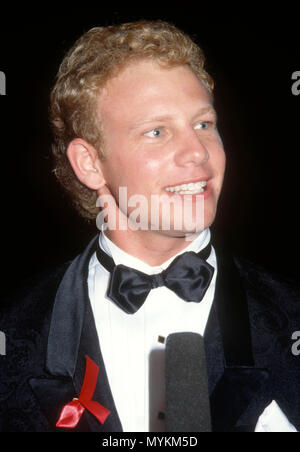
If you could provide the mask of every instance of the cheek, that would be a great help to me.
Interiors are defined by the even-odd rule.
[[[223,174],[225,169],[226,163],[226,157],[225,150],[224,148],[222,139],[219,133],[217,133],[218,140],[219,144],[218,148],[219,152],[218,151],[220,163],[220,167],[223,172]]]
[[[158,162],[145,158],[140,158],[134,160],[131,165],[131,176],[128,181],[130,185],[136,192],[141,193],[145,193],[152,189],[155,185],[161,172],[160,166]]]
[[[224,175],[226,168],[226,155],[224,150],[223,153],[223,177],[224,179]]]
[[[222,189],[224,178],[226,163],[226,157],[224,151],[220,153],[218,161],[217,173],[218,175],[217,192],[217,196],[218,198],[220,194]]]
[[[140,152],[135,152],[133,157],[128,165],[132,168],[132,172],[136,178],[140,180],[144,180],[144,183],[147,184],[151,183],[151,181],[155,182],[158,178],[158,177],[162,175],[164,170],[164,165],[162,160],[160,156],[153,152],[152,153],[139,151]]]
[[[223,176],[225,171],[226,165],[226,156],[224,150],[221,153],[220,162],[221,172]]]
[[[226,156],[223,147],[220,147],[216,150],[215,155],[215,159],[214,164],[216,172],[221,176],[219,177],[223,177],[225,169],[226,163]]]
[[[119,146],[118,152],[113,152],[107,153],[107,158],[106,162],[104,166],[104,174],[106,177],[106,181],[111,184],[118,185],[122,185],[123,181],[131,177],[132,172],[134,167],[129,155]]]
[[[162,165],[160,160],[158,159],[149,159],[145,158],[141,166],[142,172],[149,177],[153,177],[153,179],[157,177],[157,174],[161,174],[162,169]]]
[[[134,143],[124,140],[119,136],[109,142],[107,148],[107,160],[104,166],[105,176],[107,182],[110,187],[115,189],[119,186],[127,186],[130,193],[142,193],[151,189],[157,182],[165,172],[163,159],[161,157],[161,152],[156,152],[152,148],[151,152],[143,146],[139,146]]]

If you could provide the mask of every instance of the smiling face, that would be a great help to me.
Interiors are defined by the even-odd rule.
[[[102,125],[105,158],[101,163],[101,170],[107,186],[117,201],[119,201],[119,187],[127,187],[127,198],[137,194],[142,195],[148,200],[149,209],[151,205],[151,195],[163,196],[168,199],[176,197],[182,201],[185,197],[192,207],[192,215],[195,215],[197,202],[204,199],[204,228],[209,227],[215,218],[217,204],[222,185],[225,166],[225,156],[221,140],[216,127],[216,115],[210,95],[196,76],[188,67],[180,66],[165,68],[154,62],[146,60],[131,64],[106,84],[99,97],[98,112]],[[175,236],[184,236],[188,230],[183,226],[182,230],[174,232],[174,218],[171,218],[171,227],[169,231],[151,231],[150,222],[151,215],[149,211],[149,230],[144,232]],[[160,206],[160,220],[167,211],[162,200]]]

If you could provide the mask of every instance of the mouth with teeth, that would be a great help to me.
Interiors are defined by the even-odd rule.
[[[202,180],[197,182],[178,185],[174,186],[170,186],[165,188],[166,191],[169,192],[181,195],[190,195],[204,193],[206,189],[207,181]]]

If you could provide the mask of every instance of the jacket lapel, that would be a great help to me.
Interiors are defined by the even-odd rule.
[[[118,416],[109,385],[101,353],[94,319],[88,295],[88,288],[87,281],[89,260],[94,251],[98,236],[92,240],[83,254],[77,257],[68,268],[61,282],[56,295],[51,321],[48,339],[45,369],[48,377],[31,378],[29,382],[53,430],[63,407],[74,398],[79,396],[84,377],[86,358],[86,354],[98,365],[99,371],[96,388],[92,399],[98,402],[110,410],[110,414],[103,425],[89,412],[85,410],[77,426],[73,431],[122,431],[122,427]]]
[[[214,301],[205,333],[208,376],[210,384],[210,396],[213,431],[253,431],[259,416],[263,410],[272,401],[269,391],[269,371],[256,367],[253,356],[250,323],[246,293],[233,258],[219,246],[215,245],[217,257],[218,270]]]

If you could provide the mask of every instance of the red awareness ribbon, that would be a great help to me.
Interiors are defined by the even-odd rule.
[[[99,403],[92,400],[96,385],[99,369],[99,367],[86,355],[86,366],[84,379],[79,398],[75,398],[63,407],[59,418],[56,424],[56,427],[65,428],[74,428],[78,423],[85,409],[89,411],[98,419],[101,424],[103,424],[110,413],[110,411]]]

